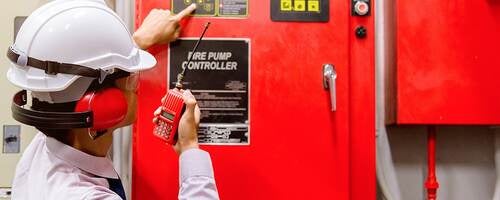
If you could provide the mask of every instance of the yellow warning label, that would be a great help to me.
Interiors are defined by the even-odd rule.
[[[292,9],[292,0],[281,0],[281,4],[280,9],[282,11],[291,11]]]
[[[319,1],[315,0],[309,0],[308,3],[308,11],[312,11],[317,12],[321,11],[319,9]]]
[[[295,0],[294,3],[294,11],[305,11],[306,9],[305,0]]]

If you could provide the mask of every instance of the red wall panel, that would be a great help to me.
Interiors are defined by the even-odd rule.
[[[500,58],[498,48],[500,44],[500,1],[496,0],[466,1],[442,1],[424,0],[420,1],[401,0],[397,2],[397,122],[401,124],[500,124],[500,93],[498,89],[500,85]]]

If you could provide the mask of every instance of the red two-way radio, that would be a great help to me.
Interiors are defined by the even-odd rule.
[[[165,100],[161,106],[161,110],[160,114],[156,116],[158,120],[155,127],[154,131],[154,135],[165,141],[169,144],[174,145],[177,139],[177,131],[180,119],[184,111],[185,107],[184,101],[182,95],[180,91],[183,87],[182,82],[186,72],[186,67],[184,67],[179,75],[178,73],[175,89],[170,89],[165,96]],[[204,29],[191,54],[188,61],[186,66],[190,63],[197,48],[210,24],[210,22],[207,22]]]

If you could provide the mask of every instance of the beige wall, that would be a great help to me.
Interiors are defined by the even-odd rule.
[[[3,113],[0,117],[0,137],[2,142],[0,142],[0,187],[10,187],[14,173],[16,165],[20,157],[21,153],[13,154],[3,154],[1,150],[3,147],[3,125],[10,124],[20,124],[12,119],[10,107],[13,94],[19,89],[13,86],[6,78],[6,73],[9,65],[7,60],[3,53],[0,56],[0,88],[3,98],[0,98],[0,113]],[[13,44],[14,18],[17,16],[27,16],[38,7],[49,1],[50,0],[24,0],[20,1],[2,1],[0,8],[0,29],[2,34],[0,34],[0,52],[5,52],[9,45]],[[22,125],[21,128],[21,150],[24,150],[31,140],[36,132],[34,128]]]

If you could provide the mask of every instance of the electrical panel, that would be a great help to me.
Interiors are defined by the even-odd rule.
[[[329,21],[329,0],[271,0],[271,19],[274,21],[293,21],[316,22],[325,22]]]
[[[198,136],[201,148],[209,152],[212,159],[220,198],[244,200],[265,199],[344,199],[361,200],[372,199],[375,195],[375,149],[374,142],[375,122],[374,37],[373,15],[352,16],[350,1],[338,0],[207,1],[203,0],[195,14],[182,22],[182,30],[178,40],[168,45],[156,45],[148,50],[157,58],[157,65],[150,70],[142,72],[138,92],[138,117],[134,126],[132,199],[175,199],[178,195],[178,157],[171,147],[153,135],[152,117],[162,98],[176,83],[176,76],[184,67],[186,71],[182,86],[190,89],[197,100],[201,113],[201,121]],[[172,9],[177,13],[195,1],[136,0],[136,28],[151,9],[158,8]],[[220,6],[248,11],[245,17],[223,16]],[[324,66],[331,66],[335,73],[328,88],[324,87]],[[193,46],[207,22],[212,22],[196,52],[192,52]],[[356,27],[364,27],[364,38],[356,37]],[[208,13],[205,7],[212,8],[212,4],[216,8]]]

